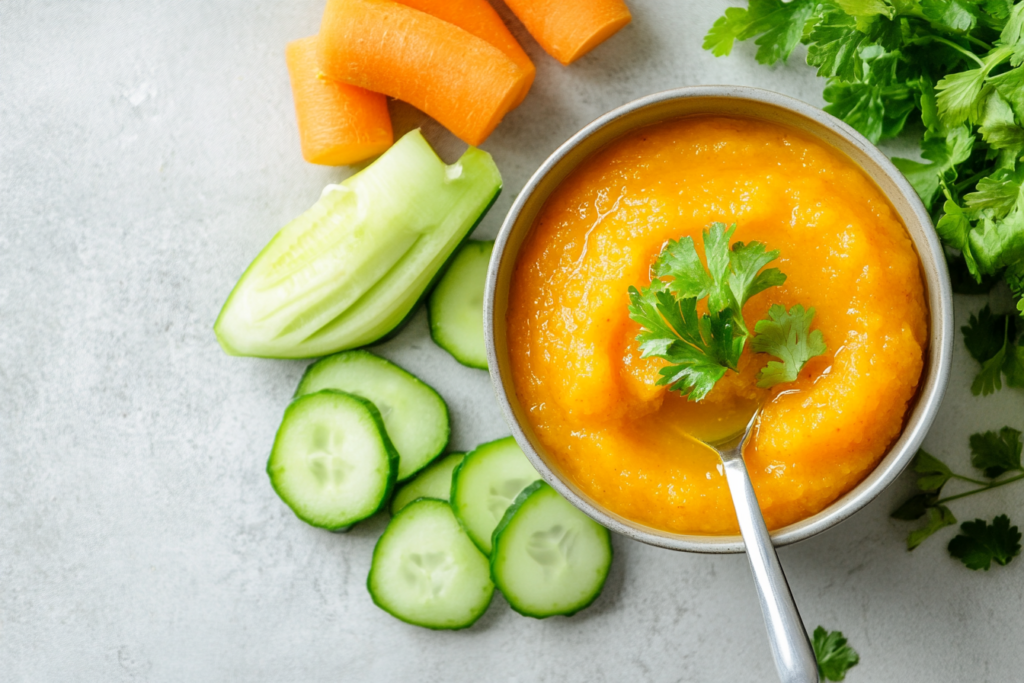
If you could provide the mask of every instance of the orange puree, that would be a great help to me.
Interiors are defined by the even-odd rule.
[[[762,422],[744,454],[768,526],[776,529],[818,512],[863,480],[898,435],[921,374],[927,334],[926,307],[918,258],[902,224],[884,196],[855,164],[810,136],[772,123],[737,118],[693,117],[653,125],[618,140],[581,165],[548,199],[521,251],[512,284],[508,314],[508,337],[516,391],[535,431],[563,472],[596,501],[622,516],[659,529],[684,533],[723,534],[738,531],[728,489],[716,455],[684,436],[726,434],[743,424],[756,402],[765,401]],[[640,359],[635,338],[640,328],[628,318],[627,287],[650,284],[650,268],[666,240],[691,236],[702,252],[701,231],[713,221],[739,225],[732,241],[758,240],[782,253],[774,265],[789,276],[785,284],[750,298],[742,312],[751,331],[773,303],[816,307],[815,327],[822,330],[829,352],[809,362],[796,382],[764,390],[755,387],[755,375],[770,358],[746,348],[737,373],[729,372],[702,403],[690,402],[654,384],[664,360]]]

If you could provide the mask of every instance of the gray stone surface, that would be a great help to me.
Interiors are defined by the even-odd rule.
[[[771,681],[774,675],[744,557],[678,554],[615,538],[616,560],[606,591],[592,608],[574,618],[537,621],[517,616],[499,597],[476,628],[440,634],[401,624],[373,606],[364,587],[372,547],[386,520],[375,519],[340,537],[300,524],[273,493],[263,472],[268,446],[305,363],[229,358],[217,346],[210,327],[236,277],[275,231],[314,201],[323,185],[352,171],[311,166],[300,159],[283,53],[284,44],[316,31],[323,0],[33,2],[4,0],[0,12],[0,679],[6,681]],[[948,557],[944,537],[907,554],[902,543],[908,526],[886,516],[911,485],[906,475],[876,502],[837,529],[780,552],[807,623],[842,629],[863,657],[848,681],[1021,681],[1024,561],[975,574]],[[758,67],[747,44],[726,60],[700,50],[701,35],[728,3],[633,0],[635,23],[571,69],[555,64],[511,21],[539,70],[533,92],[485,144],[505,175],[506,190],[477,233],[492,237],[518,189],[547,154],[582,125],[613,107],[653,91],[689,84],[733,83],[765,86],[820,105],[822,82],[797,58],[780,68]],[[507,433],[485,373],[462,368],[430,341],[422,311],[399,337],[377,349],[435,385],[451,405],[456,450]],[[968,433],[983,428],[1024,427],[1024,394],[1010,390],[976,399],[967,390],[975,366],[958,343],[950,392],[926,447],[966,468]],[[961,519],[1009,511],[1019,523],[1024,487],[1008,487],[956,507]],[[423,124],[430,139],[452,158],[463,146],[412,109],[398,104],[393,111],[400,130]],[[958,298],[960,322],[985,299]]]

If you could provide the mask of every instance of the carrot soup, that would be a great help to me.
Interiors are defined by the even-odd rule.
[[[698,116],[664,122],[632,132],[603,149],[575,170],[548,198],[520,252],[512,280],[507,318],[509,350],[516,393],[536,434],[563,473],[604,507],[633,521],[675,533],[730,534],[738,530],[728,487],[717,455],[685,436],[696,433],[708,440],[740,430],[757,404],[763,405],[761,422],[745,450],[745,458],[768,528],[779,528],[817,513],[855,486],[875,467],[900,432],[922,373],[927,341],[927,307],[918,257],[903,225],[883,194],[853,162],[809,135],[774,123],[742,118]],[[691,401],[656,384],[663,359],[641,359],[636,337],[641,327],[629,318],[627,288],[649,285],[652,265],[667,242],[689,236],[700,245],[702,232],[712,221],[738,226],[732,240],[761,242],[782,254],[773,264],[788,276],[784,284],[755,295],[743,308],[743,319],[751,330],[773,304],[815,307],[814,327],[822,331],[828,352],[809,361],[794,382],[758,389],[756,376],[769,359],[746,346],[736,372],[728,372],[701,402]]]

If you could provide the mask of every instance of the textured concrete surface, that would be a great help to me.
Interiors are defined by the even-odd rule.
[[[187,2],[116,0],[89,3],[3,0],[0,17],[0,679],[6,681],[771,681],[774,675],[744,557],[678,554],[615,538],[616,564],[604,594],[592,608],[571,619],[536,621],[515,615],[499,597],[477,627],[462,633],[436,633],[401,624],[373,606],[364,587],[371,550],[386,520],[377,518],[342,536],[316,531],[297,521],[272,492],[263,470],[268,446],[305,363],[229,358],[218,349],[210,327],[235,279],[274,231],[314,201],[323,185],[352,171],[310,166],[300,159],[283,53],[285,42],[316,32],[323,0]],[[843,630],[863,658],[847,681],[1020,681],[1024,560],[986,573],[969,572],[946,554],[947,533],[908,554],[902,543],[908,527],[886,515],[911,486],[906,476],[875,503],[838,528],[780,553],[807,623]],[[700,50],[701,35],[728,3],[633,0],[635,23],[573,68],[561,68],[512,22],[539,69],[534,91],[485,144],[503,171],[507,189],[477,233],[492,237],[518,189],[547,154],[589,120],[637,96],[679,85],[723,83],[762,85],[820,105],[822,84],[799,59],[774,70],[755,65],[749,44],[718,60]],[[453,449],[507,434],[485,373],[461,367],[430,342],[422,311],[399,337],[377,349],[437,387],[453,409]],[[976,399],[966,390],[975,367],[958,342],[950,392],[926,446],[965,469],[970,431],[1024,425],[1024,393],[1011,391]],[[1024,488],[1010,486],[956,507],[961,520],[1007,511],[1020,523]],[[463,146],[415,111],[400,104],[393,109],[400,130],[420,125],[449,158]],[[986,298],[958,298],[959,323]]]

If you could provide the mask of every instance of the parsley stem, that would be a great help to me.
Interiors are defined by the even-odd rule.
[[[985,169],[960,182],[956,183],[954,187],[958,193],[964,189],[971,186],[984,177],[991,174],[991,169]]]
[[[988,51],[993,50],[992,46],[981,40],[969,34],[965,34],[963,37],[969,41]]]
[[[954,49],[978,63],[980,67],[984,68],[986,65],[983,60],[973,53],[952,41],[933,34],[926,34],[922,37],[925,37],[953,48]]]
[[[952,478],[955,478],[959,480],[978,485],[984,487],[988,487],[991,482],[982,481],[956,474],[951,474]]]
[[[989,490],[1024,479],[1024,473],[1013,477],[986,485],[980,488],[971,490],[966,492],[943,498],[935,502],[933,505],[940,505],[984,491]]]

